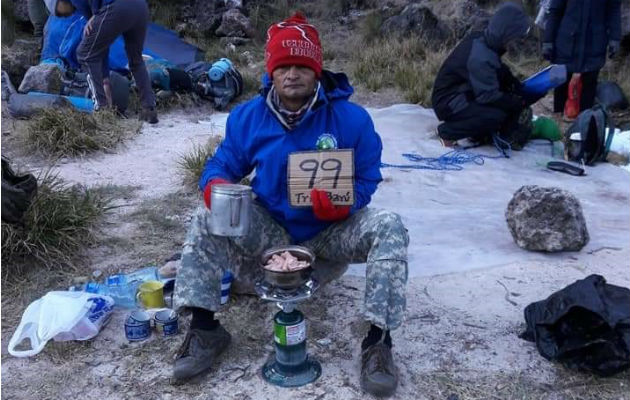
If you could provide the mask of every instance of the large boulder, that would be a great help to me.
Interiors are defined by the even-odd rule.
[[[413,3],[406,6],[399,15],[392,16],[384,21],[381,27],[381,33],[385,36],[391,35],[402,36],[413,34],[418,34],[426,38],[435,43],[441,43],[450,38],[452,33],[448,26],[443,22],[427,7],[421,4]]]
[[[61,94],[63,83],[63,72],[57,64],[39,64],[29,68],[24,77],[18,89],[18,91],[22,93],[35,92],[40,92],[54,94]]]
[[[12,0],[14,7],[14,14],[16,21],[22,22],[26,22],[30,23],[28,12],[28,0]]]
[[[517,245],[527,250],[551,252],[566,251],[579,251],[590,240],[581,206],[577,198],[569,192],[555,187],[541,187],[534,185],[520,187],[509,203],[505,214],[509,229]]]
[[[249,18],[242,14],[242,12],[237,8],[232,8],[223,13],[220,27],[215,31],[215,35],[221,37],[252,37],[254,31]]]
[[[2,70],[7,72],[13,83],[17,85],[23,78],[26,72],[29,67],[38,63],[39,59],[39,49],[41,38],[29,37],[15,40],[12,46],[3,46],[1,58],[2,62]]]

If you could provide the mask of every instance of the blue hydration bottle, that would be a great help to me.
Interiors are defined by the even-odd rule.
[[[557,87],[563,84],[567,79],[567,72],[566,65],[551,65],[546,68],[533,75],[522,82],[523,84],[522,91],[531,95],[541,95],[546,94],[549,90]]]
[[[136,293],[140,282],[133,282],[130,284],[110,285],[93,282],[89,282],[85,286],[84,290],[89,293],[92,293],[110,296],[114,301],[115,306],[126,308],[132,308],[136,307]]]
[[[113,298],[116,306],[127,308],[132,308],[136,307],[136,293],[139,287],[143,282],[153,280],[161,280],[158,268],[154,266],[150,266],[127,274],[118,274],[112,275],[106,278],[104,283],[88,282],[83,289],[87,292],[106,295]]]
[[[208,72],[208,75],[211,81],[218,81],[223,79],[224,75],[233,68],[233,64],[229,59],[225,58],[221,58],[221,59],[213,63],[211,67]]]

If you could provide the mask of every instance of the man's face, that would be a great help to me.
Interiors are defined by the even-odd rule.
[[[66,17],[71,15],[74,13],[75,9],[71,2],[64,0],[59,0],[56,5],[56,15],[60,17]]]
[[[288,100],[292,102],[297,102],[301,100],[305,102],[313,93],[317,82],[315,72],[308,67],[292,65],[294,66],[284,66],[276,68],[272,74],[272,80],[275,88],[281,100]]]

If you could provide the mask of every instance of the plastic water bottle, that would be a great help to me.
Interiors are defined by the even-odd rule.
[[[110,285],[93,282],[90,282],[85,285],[84,290],[86,292],[110,296],[114,301],[116,306],[119,306],[125,308],[132,308],[136,307],[136,294],[138,287],[141,282],[131,282],[130,284]]]
[[[208,77],[213,81],[217,81],[221,80],[224,76],[224,74],[233,68],[233,64],[228,58],[222,58],[218,61],[214,62],[208,72]]]
[[[158,268],[154,266],[150,266],[127,274],[118,274],[112,275],[106,278],[104,283],[90,282],[83,286],[82,290],[87,292],[107,295],[113,298],[116,305],[126,308],[131,308],[136,307],[136,295],[138,287],[145,281],[154,280],[161,280]]]
[[[149,266],[127,274],[120,274],[112,275],[105,280],[108,285],[113,284],[117,284],[121,281],[132,282],[136,281],[143,282],[151,280],[161,280],[158,268],[154,266]]]

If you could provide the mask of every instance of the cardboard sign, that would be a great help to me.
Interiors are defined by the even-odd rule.
[[[289,154],[288,165],[288,186],[289,202],[292,207],[308,207],[312,206],[310,191],[314,188],[327,191],[334,205],[354,205],[354,158],[352,149],[340,150],[297,152]]]

